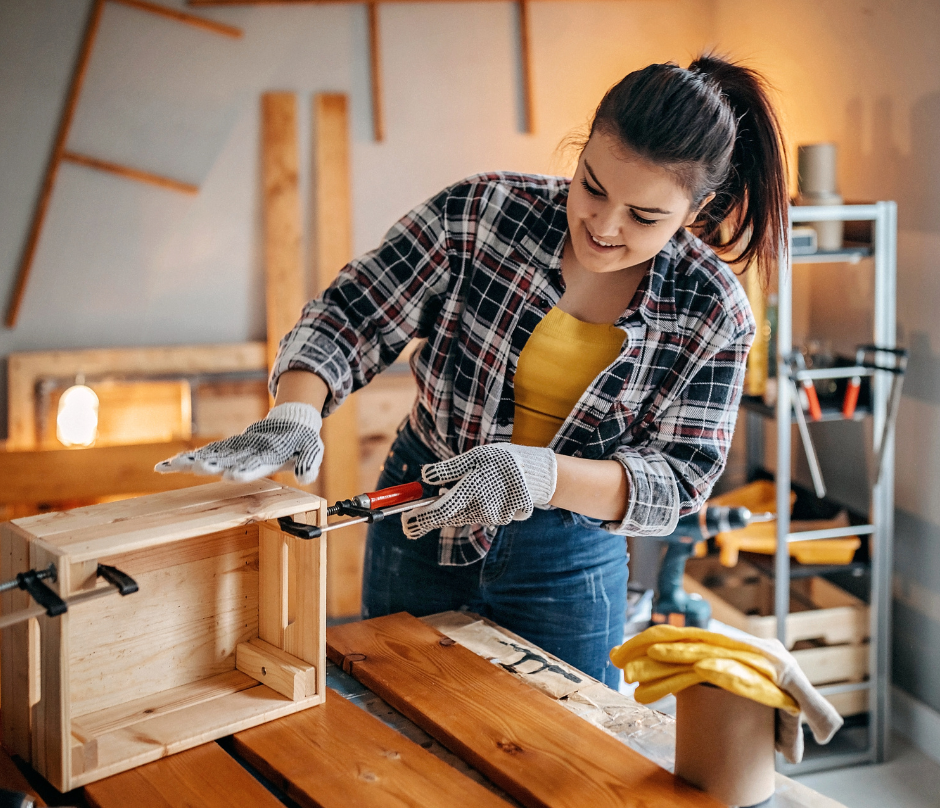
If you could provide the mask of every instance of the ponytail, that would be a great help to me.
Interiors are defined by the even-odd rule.
[[[694,226],[704,242],[724,253],[734,253],[731,263],[755,265],[765,285],[787,242],[788,175],[780,125],[769,98],[766,82],[756,71],[709,54],[698,57],[686,70],[674,64],[658,64],[633,72],[608,91],[597,109],[591,130],[611,134],[644,159],[669,169],[691,196],[693,207],[699,206],[711,193],[715,195],[700,211]]]

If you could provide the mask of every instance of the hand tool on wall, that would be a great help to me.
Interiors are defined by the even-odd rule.
[[[138,584],[130,577],[116,567],[98,564],[96,575],[105,579],[109,585],[84,591],[65,601],[45,583],[46,579],[55,582],[57,578],[57,571],[54,564],[50,564],[45,570],[29,570],[19,574],[14,578],[0,584],[0,592],[19,588],[27,592],[37,604],[0,617],[0,629],[42,615],[53,617],[63,614],[70,608],[85,602],[115,593],[125,596],[138,591]]]
[[[809,409],[814,420],[819,420],[821,416],[821,410],[812,381],[807,379],[802,381],[798,380],[799,370],[805,370],[805,362],[800,352],[794,352],[788,359],[790,370],[790,384],[792,389],[793,405],[802,442],[813,482],[815,492],[817,497],[822,498],[826,496],[826,490],[817,456],[812,442],[799,394],[800,386],[805,391],[809,401]]]
[[[330,531],[356,524],[377,522],[388,516],[403,513],[435,501],[438,497],[423,498],[423,487],[420,480],[376,491],[361,494],[349,499],[340,501],[327,508],[327,516],[341,515],[353,517],[344,521],[322,527],[300,523],[288,516],[277,519],[281,529],[290,534],[303,539],[314,539]]]
[[[891,384],[883,427],[874,445],[875,457],[873,481],[876,485],[880,480],[884,461],[885,448],[895,428],[900,404],[903,379],[907,369],[908,353],[906,349],[880,347],[876,345],[859,346],[858,353],[861,357],[860,365],[873,370],[887,372],[892,374]],[[878,359],[879,354],[890,356],[893,360],[893,365],[884,365]],[[866,359],[870,354],[872,359]]]
[[[668,544],[659,572],[656,597],[652,607],[652,623],[666,623],[677,626],[707,627],[711,614],[711,608],[708,602],[697,595],[686,592],[683,587],[683,577],[687,560],[693,553],[697,544],[720,533],[743,528],[752,523],[771,521],[777,517],[772,513],[752,514],[749,509],[742,507],[706,506],[698,512],[680,518],[675,530],[667,536],[658,538]]]

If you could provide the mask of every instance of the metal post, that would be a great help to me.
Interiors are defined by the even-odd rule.
[[[778,266],[778,309],[777,354],[774,359],[777,363],[777,402],[776,406],[777,442],[776,475],[777,537],[775,552],[774,606],[776,620],[776,633],[779,640],[786,645],[786,625],[789,608],[790,582],[790,564],[788,544],[790,503],[791,455],[791,386],[788,382],[789,368],[785,360],[792,352],[792,265],[789,258],[789,250],[782,250]],[[791,227],[788,216],[788,241]]]

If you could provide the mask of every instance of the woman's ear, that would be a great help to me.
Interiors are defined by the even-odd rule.
[[[716,194],[712,192],[703,199],[700,204],[691,208],[688,216],[683,226],[688,227],[692,225],[697,219],[703,208],[706,206],[715,198]]]

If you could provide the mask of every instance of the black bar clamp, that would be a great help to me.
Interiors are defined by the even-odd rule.
[[[57,616],[67,611],[68,607],[65,601],[46,584],[42,579],[57,580],[57,572],[54,564],[50,564],[48,568],[40,571],[32,570],[17,574],[16,581],[19,588],[25,590],[37,604],[46,609],[46,614],[51,617]]]
[[[295,521],[291,516],[287,516],[278,518],[278,523],[283,532],[302,539],[309,540],[320,537],[323,531],[321,527],[314,525],[310,525]]]
[[[333,508],[337,514],[352,517],[363,517],[370,524],[381,521],[385,518],[385,513],[381,510],[364,507],[351,500],[347,499],[336,503]]]

